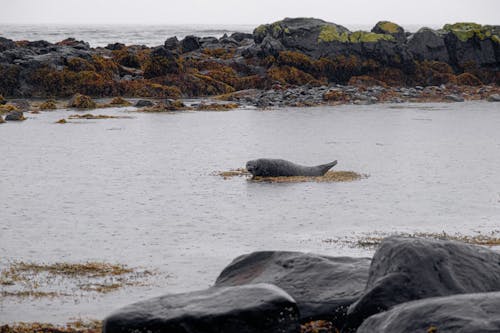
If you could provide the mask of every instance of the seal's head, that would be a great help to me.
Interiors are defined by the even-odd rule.
[[[258,176],[259,174],[259,168],[260,170],[259,161],[257,160],[251,160],[246,163],[246,167],[247,171],[251,173],[254,176]]]

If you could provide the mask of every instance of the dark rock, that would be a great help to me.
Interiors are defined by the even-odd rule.
[[[458,95],[450,94],[451,95],[446,95],[445,98],[446,99],[450,101],[457,102],[464,102],[464,98],[463,97]]]
[[[348,306],[358,299],[365,287],[370,263],[370,259],[366,258],[332,257],[296,252],[256,252],[238,257],[228,266],[222,272],[216,281],[215,286],[232,286],[256,283],[268,283],[276,285],[286,291],[296,300],[301,317],[302,322],[314,319],[327,319],[332,321],[336,324],[343,321]],[[262,101],[266,106],[272,103],[268,101]]]
[[[26,46],[32,48],[47,48],[51,46],[53,46],[53,44],[47,41],[43,40],[40,40],[36,41],[29,41]]]
[[[272,55],[277,56],[279,52],[284,51],[285,49],[281,42],[269,36],[266,36],[260,45],[260,49],[258,55],[262,57],[269,56],[267,55]]]
[[[157,46],[152,49],[151,54],[152,57],[160,57],[169,58],[169,59],[174,57],[174,54],[169,50],[163,46]]]
[[[24,116],[22,111],[12,111],[8,113],[5,118],[6,121],[21,121],[26,119]]]
[[[89,43],[82,41],[77,41],[76,39],[72,38],[68,38],[64,40],[57,43],[56,44],[56,45],[65,46],[69,46],[75,49],[80,50],[88,50],[91,48],[90,47]]]
[[[148,100],[138,100],[135,104],[134,106],[137,107],[150,107],[154,105],[154,103],[152,101]]]
[[[388,311],[370,317],[364,321],[356,333],[365,333],[380,332],[389,333],[412,332],[437,332],[442,333],[473,332],[477,333],[500,332],[500,293],[496,292],[486,293],[468,294],[426,299],[402,304],[395,307]]]
[[[230,37],[238,42],[240,42],[244,40],[245,39],[253,39],[253,35],[248,33],[234,32],[236,33],[231,34]]]
[[[163,296],[136,303],[123,308],[106,318],[103,324],[103,333],[139,333],[153,332],[226,333],[232,332],[247,333],[294,333],[299,332],[298,311],[295,301],[287,294],[276,286],[264,284],[246,286],[213,288],[205,290],[181,294]]]
[[[179,48],[180,44],[180,43],[176,36],[175,36],[167,39],[164,44],[165,49],[170,50],[175,50]]]
[[[489,96],[487,100],[490,102],[500,102],[500,94],[493,94]]]
[[[114,44],[109,44],[104,48],[111,50],[120,50],[124,48],[125,48],[125,44],[121,43],[112,43]]]
[[[194,51],[200,48],[199,37],[193,36],[187,36],[180,42],[181,46],[182,52],[185,53],[189,52]]]
[[[201,37],[203,38],[199,38],[198,43],[199,41],[200,46],[203,47],[207,45],[214,44],[220,43],[219,42],[219,40],[215,37]]]
[[[377,33],[380,34],[388,34],[394,37],[394,39],[400,42],[406,42],[406,34],[403,28],[400,26],[392,22],[386,21],[380,21],[372,28],[371,32]]]
[[[7,50],[12,49],[17,47],[14,41],[11,40],[3,37],[0,37],[0,52],[6,51]]]
[[[363,320],[374,314],[384,311],[398,304],[410,301],[432,297],[469,293],[500,291],[500,253],[482,247],[451,241],[398,237],[385,238],[373,258],[370,269],[369,278],[364,292],[360,299],[349,308],[348,315],[348,321],[344,331],[357,328]]]
[[[416,59],[421,61],[426,60],[432,60],[444,62],[449,62],[449,58],[448,51],[446,47],[444,38],[442,34],[434,30],[427,28],[422,28],[410,37],[408,41],[408,49],[413,55]]]
[[[30,103],[28,100],[22,99],[24,100],[18,100],[11,102],[19,111],[26,112],[30,110]]]

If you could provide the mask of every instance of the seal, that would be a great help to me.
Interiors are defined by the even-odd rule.
[[[322,176],[330,169],[337,164],[336,160],[330,163],[316,166],[304,166],[293,163],[292,162],[280,159],[257,159],[246,162],[246,169],[255,177],[280,177],[303,176]]]

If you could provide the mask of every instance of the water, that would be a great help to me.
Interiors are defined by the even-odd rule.
[[[328,238],[353,237],[373,232],[441,232],[469,234],[498,230],[500,217],[500,131],[500,109],[497,103],[467,102],[450,104],[416,104],[298,108],[269,111],[243,110],[228,112],[185,112],[173,114],[127,113],[134,108],[97,110],[93,113],[131,115],[132,119],[84,120],[62,125],[53,122],[75,112],[59,111],[31,114],[26,122],[0,124],[0,269],[13,260],[43,262],[76,262],[95,260],[159,270],[158,284],[147,287],[129,287],[124,290],[90,297],[20,300],[10,297],[0,298],[0,322],[41,320],[61,323],[73,317],[101,318],[117,307],[151,296],[204,288],[212,284],[219,272],[237,255],[263,249],[308,251],[333,255],[368,256],[372,251],[324,242]],[[279,157],[310,165],[339,160],[336,170],[350,170],[369,175],[368,179],[347,183],[311,183],[279,184],[251,183],[242,178],[226,180],[211,174],[216,171],[242,167],[247,160],[260,157]]]
[[[57,42],[71,37],[89,42],[92,47],[105,46],[111,43],[120,42],[130,46],[134,44],[152,46],[162,45],[167,38],[175,36],[181,39],[188,35],[205,36],[211,36],[219,38],[226,33],[229,35],[234,32],[242,32],[251,33],[258,24],[250,25],[139,25],[45,25],[41,24],[29,25],[10,25],[0,24],[0,36],[15,40],[46,40],[50,42]],[[373,26],[369,25],[349,24],[345,26],[353,31],[358,30],[365,30],[369,31]],[[419,26],[415,25],[403,26],[408,31],[414,32],[418,30]]]

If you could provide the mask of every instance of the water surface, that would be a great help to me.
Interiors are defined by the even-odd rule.
[[[236,256],[256,250],[300,250],[335,255],[371,256],[370,250],[323,242],[328,238],[351,237],[372,232],[441,232],[470,234],[498,230],[500,218],[500,109],[498,104],[483,102],[442,104],[417,104],[296,108],[270,111],[242,110],[227,112],[184,112],[173,114],[128,113],[134,108],[97,110],[93,113],[131,115],[133,119],[80,120],[62,125],[53,122],[76,112],[60,111],[29,114],[26,122],[0,124],[0,268],[5,268],[10,261],[59,262],[104,261],[159,270],[158,284],[89,297],[24,300],[7,297],[0,299],[0,322],[23,321],[65,321],[72,317],[101,318],[119,306],[159,294],[205,288],[213,282],[222,268]],[[347,183],[314,183],[272,184],[248,182],[245,178],[222,179],[212,173],[244,166],[247,160],[260,157],[285,158],[299,163],[313,165],[338,160],[337,170],[350,170],[369,175],[368,179]]]

